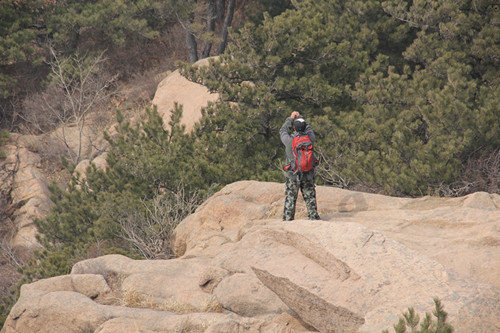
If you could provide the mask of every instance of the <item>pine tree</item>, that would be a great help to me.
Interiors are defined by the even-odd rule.
[[[261,26],[249,25],[241,30],[229,52],[206,68],[183,67],[183,73],[192,80],[206,84],[212,90],[221,93],[221,101],[207,108],[205,115],[196,131],[197,139],[217,148],[208,155],[217,170],[225,170],[222,182],[245,178],[279,181],[279,160],[283,153],[276,131],[291,110],[299,110],[314,127],[326,167],[333,169],[345,183],[363,184],[390,194],[409,195],[431,194],[442,184],[449,184],[458,179],[464,162],[473,155],[490,154],[499,149],[498,96],[498,63],[495,46],[499,33],[493,21],[492,1],[456,3],[450,0],[437,3],[422,1],[410,5],[405,1],[304,1],[296,4],[296,8],[273,18],[266,17]],[[229,148],[233,155],[228,157],[222,152]],[[323,181],[333,183],[332,179],[324,176]]]
[[[5,153],[2,149],[3,144],[4,146],[5,140],[9,137],[9,133],[7,131],[1,130],[0,131],[0,160],[6,158]]]
[[[414,3],[408,8],[405,1],[389,1],[384,3],[385,9],[394,18],[406,23],[417,32],[417,38],[408,46],[403,54],[406,64],[402,71],[395,68],[387,58],[380,56],[363,75],[353,90],[353,95],[363,108],[359,121],[362,125],[346,124],[353,132],[358,125],[361,131],[357,141],[363,153],[353,160],[354,164],[367,175],[368,181],[385,186],[388,191],[392,188],[410,194],[426,194],[441,183],[450,183],[459,176],[461,165],[472,155],[491,153],[500,147],[500,128],[497,120],[499,116],[498,62],[493,55],[498,52],[499,28],[493,24],[495,1],[465,2],[444,1],[436,2],[422,1]]]
[[[395,58],[394,49],[387,46],[390,42],[397,42],[400,50],[408,40],[404,26],[384,13],[378,1],[359,2],[353,1],[304,1],[296,5],[296,10],[290,10],[274,18],[267,16],[261,26],[248,25],[239,32],[235,45],[231,46],[227,54],[207,68],[183,67],[183,73],[190,79],[204,83],[213,91],[218,91],[222,97],[220,102],[209,107],[196,132],[199,140],[232,152],[231,156],[224,156],[223,150],[209,153],[210,163],[217,165],[217,169],[228,169],[222,173],[228,177],[222,182],[246,178],[268,180],[281,180],[280,167],[283,151],[277,132],[285,118],[293,110],[299,110],[313,126],[320,141],[321,148],[331,155],[338,154],[346,147],[338,142],[342,140],[353,141],[352,134],[342,127],[344,117],[352,117],[358,107],[349,89],[369,66],[370,60],[378,54],[386,52],[388,58]]]
[[[35,62],[38,58],[29,59],[34,55],[35,51],[32,42],[36,35],[36,31],[32,26],[37,6],[39,1],[26,2],[22,1],[1,1],[0,4],[0,35],[0,98],[6,98],[12,93],[11,89],[15,83],[15,79],[9,74],[9,70],[13,63],[17,63],[31,60]]]
[[[145,120],[131,127],[118,112],[117,134],[112,137],[107,136],[110,146],[107,158],[108,165],[105,170],[101,170],[92,165],[87,169],[85,177],[75,174],[64,191],[55,184],[50,186],[51,200],[55,203],[46,219],[35,220],[39,233],[38,239],[44,250],[36,254],[36,260],[24,268],[24,273],[29,280],[38,279],[61,274],[67,274],[75,262],[87,258],[93,254],[120,253],[135,257],[141,256],[133,244],[119,237],[122,226],[120,222],[137,216],[146,218],[151,211],[151,206],[159,196],[166,200],[176,200],[175,194],[181,189],[186,197],[196,201],[215,190],[210,184],[206,183],[198,167],[191,164],[194,156],[190,155],[192,140],[184,131],[184,126],[180,124],[183,109],[177,105],[172,113],[169,130],[164,129],[162,119],[155,109],[146,111]],[[173,215],[180,219],[192,211],[187,210]]]
[[[421,323],[420,318],[413,308],[409,307],[407,312],[403,313],[403,317],[400,317],[398,323],[393,326],[395,333],[403,333],[408,332],[407,327],[410,333],[452,333],[454,329],[450,324],[446,323],[447,315],[441,302],[438,298],[434,298],[434,303],[435,307],[433,314],[436,318],[434,321],[429,312],[427,313]],[[389,333],[389,330],[383,330],[382,333]],[[419,323],[420,321],[420,328],[416,329]]]

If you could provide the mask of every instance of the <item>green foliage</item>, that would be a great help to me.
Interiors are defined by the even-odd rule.
[[[168,32],[168,28],[178,21],[190,22],[189,29],[196,31],[197,38],[207,41],[214,38],[213,33],[206,32],[206,26],[200,23],[209,1],[149,0],[103,0],[99,1],[81,0],[50,1],[46,0],[32,0],[30,1],[0,1],[0,73],[0,98],[7,98],[19,93],[16,89],[15,67],[30,66],[32,69],[43,61],[52,61],[51,56],[47,50],[48,46],[54,48],[59,55],[72,56],[78,50],[101,52],[113,46],[128,46],[140,39],[153,40]],[[247,17],[252,20],[260,20],[264,11],[268,11],[274,16],[290,6],[290,0],[271,1],[265,0],[256,0],[247,6]],[[17,87],[18,91],[24,87]]]
[[[66,43],[76,43],[78,38],[80,38],[81,32],[89,29],[115,44],[123,45],[128,37],[138,34],[147,38],[152,38],[158,35],[156,23],[151,16],[151,1],[145,0],[106,0],[102,1],[67,1],[66,5],[62,6],[56,3],[45,10],[45,21],[48,34],[52,34],[54,42],[59,45]]]
[[[197,166],[191,163],[194,157],[190,152],[191,138],[184,133],[184,127],[179,124],[183,109],[177,105],[172,113],[169,130],[164,130],[162,119],[155,109],[146,111],[146,116],[140,124],[132,126],[118,113],[118,123],[115,135],[106,137],[110,144],[106,170],[100,170],[93,166],[88,167],[85,178],[75,175],[71,180],[67,189],[63,190],[54,184],[50,186],[51,199],[55,204],[46,218],[35,222],[39,232],[38,240],[43,247],[42,251],[36,253],[36,259],[22,270],[28,281],[68,273],[75,262],[94,256],[112,253],[119,253],[138,258],[142,254],[135,245],[123,237],[123,222],[134,218],[147,219],[154,211],[155,202],[164,201],[177,202],[167,213],[176,219],[168,226],[172,228],[188,214],[192,212],[192,208],[185,209],[185,207],[196,207],[204,196],[212,193],[214,188],[205,182]],[[179,201],[179,191],[190,201],[188,206],[183,206]]]
[[[3,146],[7,138],[9,138],[9,133],[7,132],[8,131],[0,130],[0,159],[4,159],[6,156],[5,157],[5,153],[2,149],[2,145]]]
[[[485,54],[482,47],[500,36],[498,28],[494,23],[493,1],[484,1],[476,6],[468,2],[458,4],[452,1],[432,2],[421,1],[410,5],[405,1],[322,1],[297,1],[295,10],[289,10],[274,18],[266,17],[260,26],[249,25],[241,29],[228,53],[206,68],[183,66],[183,73],[190,79],[205,83],[211,90],[221,92],[222,100],[208,108],[196,132],[198,139],[213,148],[211,162],[217,170],[227,169],[221,182],[244,178],[280,180],[278,159],[284,154],[276,132],[287,115],[297,109],[313,126],[319,139],[318,146],[324,157],[324,165],[331,166],[341,179],[375,188],[383,188],[388,194],[419,195],[432,193],[443,183],[448,184],[459,178],[462,164],[472,155],[489,154],[500,146],[498,70],[497,48],[490,46]],[[226,148],[233,152],[231,157],[223,158]],[[336,183],[326,177],[322,177],[325,183]]]
[[[21,1],[1,1],[0,4],[0,35],[0,97],[4,98],[10,95],[12,87],[16,81],[5,71],[12,63],[27,61],[34,53],[34,48],[31,42],[36,36],[36,31],[32,26],[33,12],[36,1],[29,2]]]
[[[11,73],[14,66],[22,64],[34,66],[43,60],[50,61],[50,56],[46,49],[50,45],[59,53],[71,55],[84,45],[85,39],[92,39],[90,45],[93,51],[101,50],[112,45],[124,45],[140,38],[154,39],[168,25],[169,21],[154,16],[154,8],[151,0],[126,0],[82,1],[68,0],[63,4],[58,1],[34,0],[36,1],[0,1],[0,15],[2,19],[0,23],[0,97],[6,98],[14,92],[12,90],[16,82]]]
[[[5,320],[6,320],[11,309],[14,305],[19,297],[20,288],[21,284],[20,285],[19,283],[18,288],[12,290],[8,295],[1,298],[0,301],[0,327],[3,327]]]
[[[265,16],[264,13],[268,13],[269,16],[273,17],[278,15],[288,9],[293,9],[292,0],[255,0],[245,8],[245,14],[248,18],[248,22],[255,24],[260,24],[263,20]]]
[[[274,18],[267,16],[261,26],[249,25],[241,30],[236,42],[222,58],[207,68],[184,67],[183,72],[187,77],[205,83],[211,90],[221,92],[222,101],[208,108],[196,132],[198,139],[215,148],[208,157],[217,170],[228,169],[223,174],[228,177],[222,182],[245,178],[268,180],[281,180],[281,174],[279,165],[283,155],[283,148],[276,133],[286,117],[294,110],[299,110],[313,125],[323,146],[333,145],[341,134],[348,136],[347,131],[340,131],[341,112],[351,113],[356,106],[351,97],[349,88],[368,67],[371,58],[384,51],[379,42],[392,31],[391,38],[397,39],[398,23],[385,24],[382,30],[377,19],[386,22],[389,18],[375,0],[364,3],[349,1],[305,1],[297,4],[297,10],[290,10]],[[223,158],[225,149],[232,152],[230,157]],[[378,36],[377,30],[385,32]]]
[[[454,329],[450,324],[446,323],[447,315],[441,302],[438,298],[434,298],[435,307],[433,314],[436,319],[434,320],[429,313],[427,313],[421,323],[420,318],[418,314],[416,314],[414,308],[409,307],[407,312],[403,313],[403,317],[400,317],[398,323],[393,326],[396,333],[403,333],[407,332],[416,333],[451,333]],[[381,333],[389,333],[389,330],[385,330]],[[420,328],[416,327],[420,323]]]
[[[494,15],[494,1],[483,1],[478,7],[467,1],[460,4],[452,1],[427,2],[430,6],[424,6],[424,2],[415,3],[407,9],[404,1],[389,1],[384,3],[386,9],[392,16],[405,22],[418,31],[416,39],[408,46],[403,54],[406,64],[402,70],[397,70],[386,57],[379,56],[360,78],[352,92],[354,99],[363,106],[358,122],[343,125],[354,134],[358,128],[357,143],[361,147],[359,157],[354,160],[354,166],[365,172],[366,179],[372,183],[378,182],[388,190],[397,188],[401,193],[424,194],[441,182],[450,183],[458,177],[461,166],[471,154],[488,154],[500,146],[500,130],[498,122],[498,64],[489,58],[495,51],[487,56],[474,46],[491,40]]]

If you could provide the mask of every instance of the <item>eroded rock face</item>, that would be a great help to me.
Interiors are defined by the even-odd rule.
[[[52,203],[49,196],[48,184],[52,182],[42,164],[42,158],[40,154],[35,152],[42,143],[49,146],[58,142],[55,137],[61,128],[51,133],[40,135],[29,135],[11,134],[6,146],[2,148],[6,151],[6,159],[0,162],[0,179],[2,183],[0,189],[6,192],[10,190],[11,204],[18,208],[14,213],[14,233],[9,245],[28,254],[39,246],[36,238],[37,230],[34,224],[35,219],[45,217],[49,212]],[[66,129],[64,133],[73,150],[78,149],[77,136],[73,127],[71,131]],[[84,174],[86,168],[91,162],[87,158],[79,163],[77,169],[80,174]],[[98,167],[104,168],[106,163],[102,159],[105,154],[101,154],[92,161]],[[92,148],[87,137],[87,141],[83,142],[82,149],[89,153]]]
[[[35,219],[45,216],[48,213],[51,203],[49,196],[46,177],[41,170],[41,159],[39,155],[28,150],[22,136],[13,134],[9,140],[8,144],[4,147],[7,158],[1,162],[0,174],[3,190],[11,189],[11,199],[14,206],[20,207],[14,214],[14,223],[16,230],[14,237],[10,242],[12,247],[33,250],[39,245],[36,239],[36,228],[33,223]]]
[[[178,69],[170,74],[160,82],[152,102],[153,105],[157,106],[159,114],[161,115],[165,123],[168,124],[171,112],[173,110],[175,103],[183,106],[183,116],[181,120],[181,124],[185,125],[187,132],[191,130],[201,117],[201,109],[207,106],[209,102],[214,102],[218,99],[219,94],[210,92],[206,87],[197,83],[190,81],[181,75]],[[198,66],[204,66],[208,65],[208,59],[203,59],[194,64]]]
[[[500,287],[500,266],[498,221],[500,221],[500,195],[480,192],[463,197],[453,198],[424,197],[415,199],[391,197],[345,190],[329,187],[317,186],[317,196],[319,213],[324,221],[359,223],[372,230],[376,230],[389,237],[463,275],[472,277],[482,282]],[[284,200],[284,184],[245,181],[231,184],[225,187],[199,208],[196,213],[189,216],[176,228],[175,249],[177,255],[213,255],[225,250],[222,244],[239,240],[248,229],[257,225],[267,223],[265,219],[281,219]],[[307,218],[306,210],[303,200],[299,198],[297,206],[296,219]],[[313,252],[311,244],[302,246]]]
[[[252,267],[252,269],[260,281],[277,295],[294,311],[306,322],[321,332],[356,332],[364,322],[364,319],[358,315],[344,308],[335,306],[327,302],[322,298],[293,283],[286,278],[274,276],[266,271],[257,269]]]
[[[500,266],[496,263],[499,245],[480,243],[484,237],[499,238],[495,227],[499,220],[498,195],[483,195],[452,199],[429,198],[411,199],[393,198],[318,186],[318,199],[321,221],[297,220],[283,223],[280,218],[283,201],[284,184],[249,182],[232,183],[208,200],[177,227],[175,242],[179,258],[170,260],[133,260],[116,254],[83,261],[75,265],[70,275],[40,281],[23,287],[20,300],[12,310],[2,332],[76,332],[83,329],[99,332],[131,331],[131,327],[140,327],[142,331],[243,332],[301,332],[311,330],[323,332],[346,331],[378,332],[395,324],[401,314],[411,305],[420,314],[432,311],[434,296],[441,299],[457,332],[495,332],[499,330],[500,298],[497,286]],[[450,259],[464,248],[464,243],[490,265],[491,275],[483,277],[483,282],[477,281],[477,271],[457,272],[462,266]],[[461,260],[471,267],[477,259],[464,250]],[[298,218],[305,216],[304,202],[299,202]]]

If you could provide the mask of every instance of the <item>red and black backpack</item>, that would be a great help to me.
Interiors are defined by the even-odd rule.
[[[297,134],[292,140],[292,150],[294,158],[291,164],[284,167],[285,172],[291,169],[296,173],[302,173],[307,172],[311,170],[320,163],[314,156],[313,144],[308,134]]]

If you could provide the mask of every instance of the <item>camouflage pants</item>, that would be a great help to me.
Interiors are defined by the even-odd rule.
[[[308,215],[308,219],[313,220],[320,219],[317,210],[316,196],[313,171],[308,174],[306,174],[299,180],[293,177],[286,176],[286,180],[285,201],[284,205],[283,220],[293,220],[295,215],[295,207],[299,189],[301,190],[303,198],[306,204]]]

